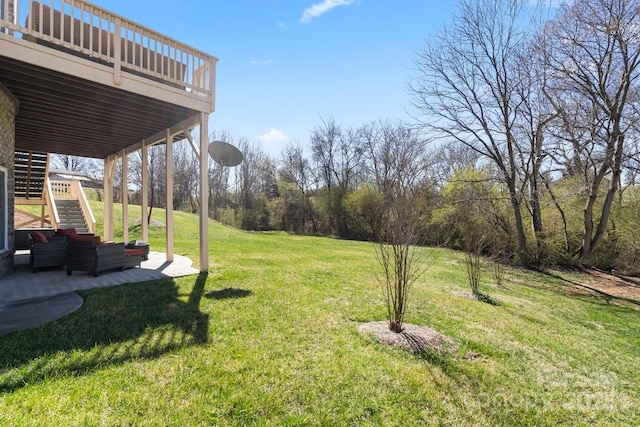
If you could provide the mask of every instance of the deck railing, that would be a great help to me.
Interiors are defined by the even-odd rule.
[[[213,103],[214,91],[216,58],[83,0],[29,0],[27,10],[22,13],[18,8],[19,0],[0,0],[0,31],[27,40],[61,50],[67,51],[113,67],[115,84],[120,84],[123,71],[144,76],[183,89],[197,97],[204,97]]]
[[[90,233],[96,233],[96,221],[83,188],[81,182],[77,180],[51,180],[47,177],[47,187],[49,190],[49,196],[52,201],[52,206],[56,213],[55,220],[58,224],[60,222],[55,205],[55,199],[69,199],[78,200]]]
[[[60,219],[58,213],[53,190],[50,181],[47,177],[45,180],[45,187],[44,196],[48,212],[51,227],[57,229],[60,223]]]

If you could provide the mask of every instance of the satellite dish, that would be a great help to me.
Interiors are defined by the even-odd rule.
[[[243,155],[238,148],[228,143],[221,141],[214,141],[209,144],[208,149],[209,154],[216,162],[222,166],[232,167],[240,164],[243,160]]]

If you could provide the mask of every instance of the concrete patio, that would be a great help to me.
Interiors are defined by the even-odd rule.
[[[82,307],[82,298],[74,291],[132,283],[198,274],[199,270],[192,267],[192,261],[186,257],[174,255],[174,262],[167,262],[165,253],[151,251],[147,260],[142,263],[140,268],[134,268],[121,271],[114,270],[102,273],[99,277],[94,277],[92,273],[76,272],[71,276],[67,276],[65,268],[51,269],[33,273],[29,266],[29,251],[18,251],[15,256],[16,269],[13,273],[0,280],[0,335],[17,330],[32,328],[46,322],[58,319]]]

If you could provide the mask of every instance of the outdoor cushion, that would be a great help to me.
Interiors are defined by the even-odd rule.
[[[48,239],[42,233],[38,231],[35,231],[31,233],[31,237],[32,237],[34,243],[48,243]]]
[[[77,235],[77,230],[74,228],[69,228],[67,229],[58,229],[56,232],[57,235],[62,236],[72,237]]]
[[[143,250],[141,249],[125,249],[125,256],[142,256],[143,254]]]
[[[96,245],[100,245],[101,241],[99,236],[89,235],[76,235],[78,234],[68,237],[73,241],[83,241],[92,242]]]

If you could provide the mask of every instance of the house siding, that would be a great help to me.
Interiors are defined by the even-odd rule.
[[[18,100],[0,83],[0,166],[6,169],[7,189],[7,250],[0,251],[0,278],[5,276],[14,270],[14,186],[15,182],[14,175],[15,129],[15,117],[18,107]]]

